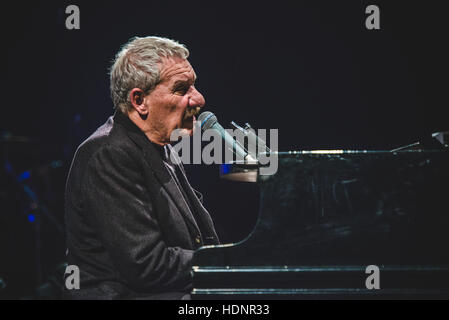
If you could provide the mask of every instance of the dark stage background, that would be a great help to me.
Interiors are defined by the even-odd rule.
[[[198,2],[148,1],[43,1],[3,3],[1,11],[2,51],[6,56],[2,74],[2,113],[0,117],[1,148],[0,193],[0,274],[7,286],[3,294],[7,297],[33,296],[33,288],[49,279],[57,265],[64,261],[64,235],[56,228],[63,225],[63,201],[65,180],[75,148],[113,113],[109,95],[108,67],[119,47],[133,36],[157,35],[175,39],[187,45],[191,53],[190,60],[198,76],[197,87],[205,96],[208,110],[213,111],[225,127],[232,120],[241,123],[249,122],[256,128],[279,128],[279,151],[338,148],[343,149],[390,149],[415,142],[435,131],[449,130],[446,112],[448,106],[447,89],[448,62],[447,35],[447,12],[440,1],[301,1],[233,2],[211,1]],[[257,185],[219,181],[217,166],[187,166],[191,184],[204,193],[206,207],[210,210],[223,243],[240,241],[251,231],[257,217],[258,203]],[[81,12],[81,30],[65,29],[65,8],[72,3],[78,5]],[[367,30],[365,8],[371,4],[379,5],[381,15],[381,30]],[[40,242],[35,235],[40,228]]]

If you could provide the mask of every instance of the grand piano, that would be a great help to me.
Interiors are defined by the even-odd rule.
[[[421,148],[388,151],[356,151],[344,150],[277,152],[279,166],[276,174],[265,176],[260,174],[260,167],[242,164],[223,165],[222,178],[257,183],[260,188],[260,209],[257,222],[253,230],[242,242],[202,247],[195,252],[192,271],[194,287],[191,293],[192,299],[362,299],[449,298],[449,151],[447,147],[425,149]],[[369,286],[373,277],[377,277],[377,287]]]

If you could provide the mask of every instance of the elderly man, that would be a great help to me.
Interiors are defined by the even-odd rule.
[[[205,103],[204,97],[195,87],[196,74],[187,60],[189,53],[184,46],[172,40],[157,37],[133,38],[117,55],[110,72],[111,94],[116,111],[114,115],[78,148],[71,167],[66,188],[66,204],[67,258],[69,265],[76,265],[80,271],[80,289],[65,290],[65,298],[98,299],[127,299],[138,298],[161,299],[181,299],[186,297],[191,288],[190,270],[193,251],[203,245],[218,244],[218,240],[211,218],[202,204],[201,195],[190,186],[183,168],[178,161],[171,161],[170,135],[176,129],[192,135],[196,116]]]

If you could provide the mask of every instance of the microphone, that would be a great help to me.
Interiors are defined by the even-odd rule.
[[[245,151],[223,127],[219,124],[216,116],[212,112],[206,111],[199,115],[198,120],[200,123],[201,129],[204,133],[204,131],[210,129],[214,130],[220,134],[225,143],[226,147],[232,151],[237,157],[249,162],[258,162],[254,158]]]
[[[249,123],[245,123],[244,131],[245,130],[246,131],[248,138],[249,143],[253,145],[253,146],[257,146],[258,150],[257,152],[260,153],[264,152],[267,153],[271,152],[271,149],[267,146],[265,141],[258,137],[253,131],[254,130]]]
[[[231,125],[232,125],[238,130],[243,133],[248,140],[248,146],[247,150],[249,154],[257,158],[258,154],[263,153],[267,153],[271,152],[271,149],[267,146],[265,141],[258,137],[254,132],[255,130],[251,127],[249,123],[246,123],[244,128],[243,128],[233,121],[231,121]],[[250,154],[252,150],[254,154]]]

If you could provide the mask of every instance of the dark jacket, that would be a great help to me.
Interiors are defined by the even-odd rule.
[[[162,160],[161,154],[140,129],[126,116],[119,111],[113,116],[78,148],[71,167],[66,187],[65,211],[68,250],[67,255],[68,264],[78,266],[81,276],[80,290],[65,290],[64,298],[99,299],[157,298],[178,299],[191,290],[190,268],[193,251],[203,245],[218,244],[218,239],[211,219],[196,192],[188,182],[182,165],[177,166],[179,180],[184,186],[186,200]]]

